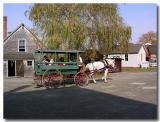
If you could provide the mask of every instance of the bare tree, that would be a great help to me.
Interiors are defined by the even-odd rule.
[[[150,31],[144,34],[139,38],[139,42],[137,43],[141,44],[150,43],[152,44],[157,42],[157,34],[154,32],[152,31]]]

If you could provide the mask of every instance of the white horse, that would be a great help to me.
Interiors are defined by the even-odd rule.
[[[104,82],[107,82],[107,78],[108,70],[110,66],[114,68],[115,66],[115,60],[113,59],[105,59],[101,61],[97,61],[90,63],[89,62],[86,66],[85,71],[89,71],[90,72],[89,77],[92,78],[94,83],[96,83],[96,81],[93,76],[94,74],[94,72],[100,72],[104,71],[104,76],[101,78],[104,79]]]

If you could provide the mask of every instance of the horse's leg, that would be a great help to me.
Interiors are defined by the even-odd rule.
[[[87,84],[86,82],[87,86],[90,82],[90,77],[91,79],[90,74],[89,72],[83,72],[85,73],[87,77],[87,82],[86,80]]]
[[[92,79],[95,84],[96,82],[96,81],[93,76],[93,73],[91,73],[90,76]]]
[[[104,77],[104,82],[107,82],[107,80],[108,68],[105,70]]]
[[[92,77],[94,83],[96,83],[96,81],[93,76],[92,74],[91,78]]]
[[[104,80],[104,76],[102,76],[102,80]]]

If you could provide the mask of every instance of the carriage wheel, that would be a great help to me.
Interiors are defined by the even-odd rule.
[[[42,78],[43,85],[47,88],[52,88],[52,87],[56,88],[61,84],[63,80],[63,76],[61,72],[59,70],[55,69],[49,69],[45,71]]]
[[[88,75],[87,77],[86,73],[82,72],[78,72],[75,76],[74,79],[74,83],[79,86],[84,86],[88,84]]]

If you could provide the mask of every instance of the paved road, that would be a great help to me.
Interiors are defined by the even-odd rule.
[[[129,73],[122,72],[120,73],[115,73],[109,74],[108,83],[104,83],[100,80],[97,81],[97,84],[91,83],[87,86],[82,88],[77,87],[73,84],[68,84],[57,89],[53,89],[47,90],[44,88],[34,88],[34,86],[32,78],[4,78],[4,118],[9,119],[157,119],[157,72],[151,72]]]

